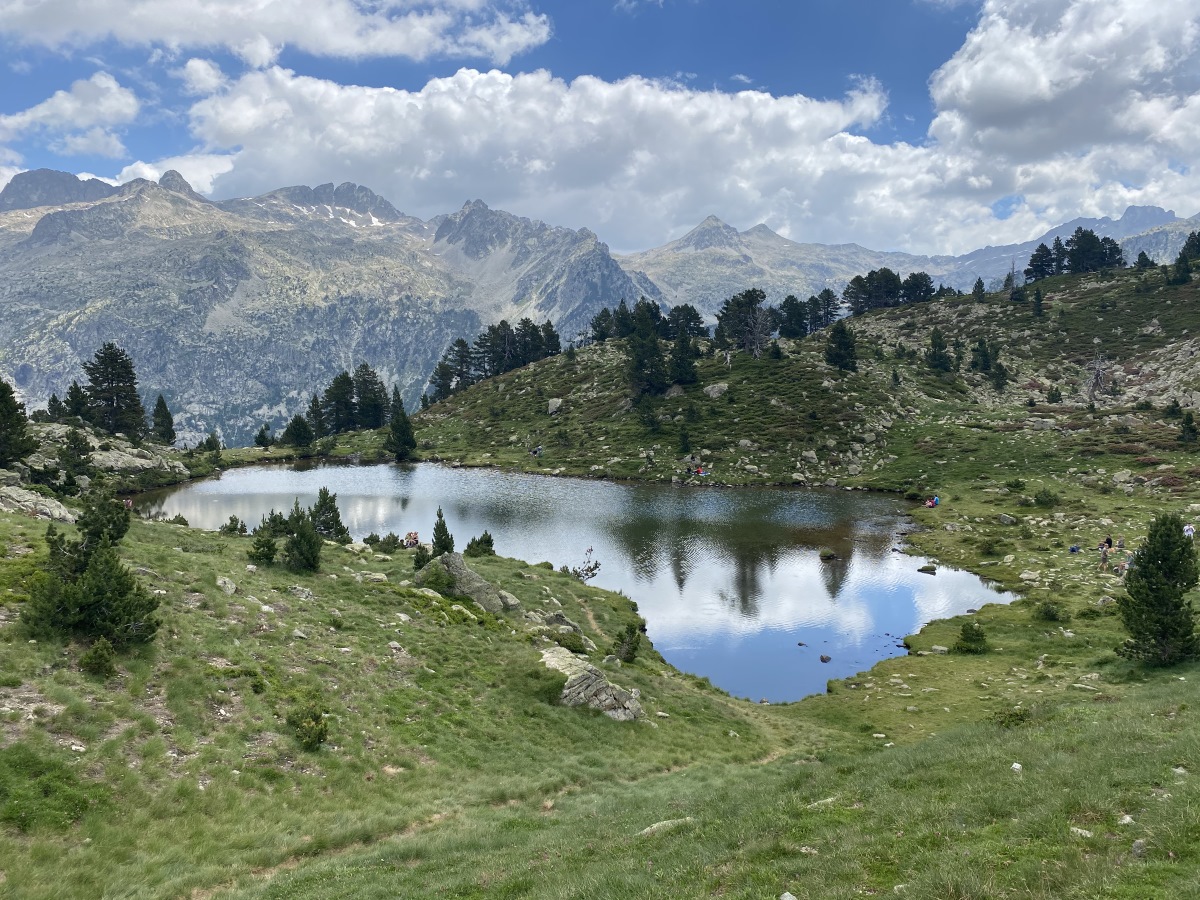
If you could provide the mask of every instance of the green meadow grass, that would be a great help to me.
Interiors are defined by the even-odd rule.
[[[657,404],[657,431],[624,407],[619,346],[605,345],[548,360],[470,389],[414,417],[425,458],[566,474],[658,480],[676,475],[680,429],[709,454],[715,484],[788,483],[809,450],[839,485],[942,498],[937,509],[914,508],[908,545],[937,562],[977,572],[1020,598],[928,626],[906,640],[913,653],[829,684],[828,693],[792,704],[751,705],[671,668],[647,645],[633,664],[606,669],[616,684],[639,690],[648,720],[619,724],[593,712],[555,705],[563,677],[546,670],[518,611],[494,616],[412,587],[410,553],[369,560],[327,545],[319,574],[246,568],[250,540],[160,523],[134,523],[121,554],[161,600],[162,627],[154,644],[120,660],[118,676],[101,681],[78,670],[81,645],[28,641],[17,622],[28,579],[45,559],[44,523],[0,514],[0,895],[25,898],[162,897],[227,898],[427,897],[498,898],[764,897],[1095,898],[1174,898],[1200,894],[1196,664],[1143,670],[1114,654],[1124,635],[1112,604],[1122,585],[1090,549],[1108,533],[1136,548],[1154,514],[1196,505],[1200,463],[1157,409],[1105,392],[1092,410],[1078,400],[1097,346],[1132,379],[1157,365],[1155,354],[1200,328],[1195,284],[1172,288],[1125,272],[1109,279],[1048,279],[1045,317],[995,298],[879,312],[858,320],[860,373],[837,376],[820,363],[820,338],[785,344],[784,360],[702,360],[701,383]],[[561,608],[598,647],[596,664],[635,616],[628,599],[517,560],[482,558],[470,564],[529,608]],[[938,376],[895,344],[920,351],[933,323],[966,347],[981,334],[1001,344],[1015,381],[999,395],[978,375]],[[246,448],[190,460],[196,471],[292,458],[292,450]],[[355,461],[383,459],[380,433],[356,433],[313,451]],[[289,714],[315,705],[324,710],[329,739],[308,751],[288,724]],[[988,653],[938,653],[975,622],[986,631]],[[1046,404],[1050,385],[1075,402]],[[722,381],[729,389],[713,400],[702,389]],[[566,398],[558,416],[546,413],[551,397]],[[1029,420],[1056,416],[1052,432]],[[386,584],[356,577],[383,572]]]

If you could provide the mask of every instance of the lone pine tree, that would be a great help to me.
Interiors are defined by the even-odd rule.
[[[83,369],[88,378],[88,385],[85,391],[88,403],[88,419],[110,434],[122,433],[135,440],[141,437],[145,430],[145,412],[137,390],[137,378],[131,357],[114,343],[106,342],[95,354],[93,360],[83,363]],[[68,393],[68,407],[72,404]]]
[[[24,404],[18,401],[11,386],[0,378],[0,466],[4,466],[25,456],[34,450],[37,444],[27,435],[27,419]]]
[[[152,414],[152,433],[157,440],[164,444],[170,445],[174,443],[176,435],[173,423],[173,417],[162,394],[159,393]]]
[[[1169,665],[1195,657],[1200,649],[1196,635],[1192,602],[1183,598],[1197,583],[1199,576],[1195,549],[1191,538],[1184,534],[1184,524],[1179,515],[1168,513],[1159,516],[1151,523],[1146,540],[1136,553],[1125,580],[1126,594],[1118,599],[1118,609],[1130,638],[1116,650],[1120,655],[1155,665]]]

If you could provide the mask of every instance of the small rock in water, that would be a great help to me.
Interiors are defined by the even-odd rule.
[[[829,663],[831,660],[831,656],[822,654],[820,657],[820,661],[823,663]]]

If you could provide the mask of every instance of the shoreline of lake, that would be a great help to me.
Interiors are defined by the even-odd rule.
[[[338,495],[344,518],[356,537],[375,532],[419,530],[424,538],[433,522],[434,494],[463,546],[467,536],[486,528],[497,540],[496,552],[533,564],[549,557],[555,566],[577,563],[586,546],[597,546],[604,567],[595,584],[637,599],[655,646],[679,670],[707,677],[734,696],[783,702],[825,691],[826,682],[863,671],[903,647],[903,640],[930,623],[995,601],[995,589],[981,577],[963,570],[941,569],[935,579],[915,573],[923,558],[912,553],[903,501],[873,492],[766,490],[686,492],[667,490],[680,485],[588,479],[433,463],[404,465],[317,460],[229,469],[222,478],[194,480],[143,498],[190,492],[192,507],[163,505],[164,515],[180,512],[193,524],[216,528],[235,513],[251,527],[270,508],[288,511],[295,495],[310,503],[320,481]],[[817,549],[831,545],[839,559],[817,562]],[[580,504],[595,507],[584,522],[570,509]],[[744,659],[753,660],[753,671],[779,673],[750,677]],[[832,664],[814,663],[816,655],[833,657]],[[315,477],[307,473],[322,470],[337,477]]]

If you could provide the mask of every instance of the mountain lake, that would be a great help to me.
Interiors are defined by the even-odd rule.
[[[930,621],[1012,598],[972,574],[938,566],[936,576],[917,572],[927,560],[899,552],[906,504],[897,498],[857,491],[794,489],[728,489],[629,484],[440,466],[378,464],[256,467],[227,471],[219,477],[142,495],[135,503],[143,515],[183,515],[194,528],[215,529],[236,514],[252,530],[271,509],[287,513],[297,498],[303,507],[313,504],[322,485],[336,494],[342,519],[357,541],[370,533],[417,531],[428,542],[439,505],[460,552],[470,538],[488,529],[498,554],[531,562],[549,561],[556,567],[582,565],[589,548],[601,566],[591,584],[625,594],[636,602],[655,647],[676,668],[705,678],[736,697],[782,703],[825,691],[826,680],[849,676],[905,652],[901,639]],[[837,559],[820,561],[821,547],[833,549]]]

